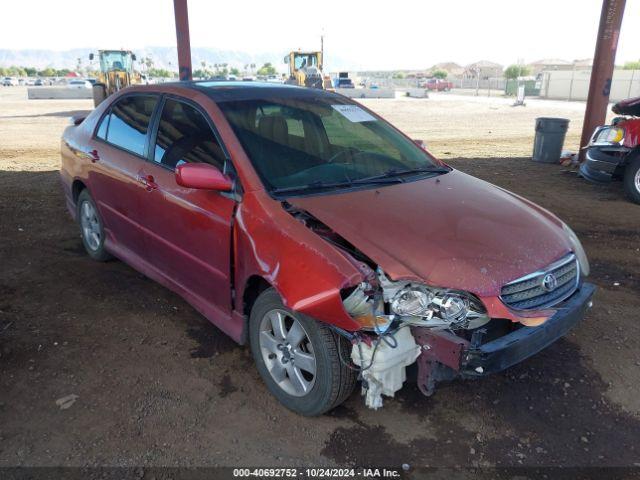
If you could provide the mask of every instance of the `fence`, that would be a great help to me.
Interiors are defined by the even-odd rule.
[[[494,77],[478,80],[474,78],[459,78],[453,79],[454,88],[469,89],[490,90],[505,90],[505,79],[502,77]]]
[[[486,79],[482,79],[478,82],[472,78],[467,79],[459,78],[448,78],[447,80],[452,82],[454,88],[463,89],[474,89],[479,88],[480,92],[490,90],[505,90],[506,80],[502,77],[494,77]],[[404,88],[416,88],[426,80],[426,78],[396,79],[389,78],[385,79],[379,78],[374,78],[375,82],[381,87],[406,89]]]
[[[543,72],[542,82],[540,92],[540,97],[551,99],[574,100],[586,100],[588,93],[591,71],[589,70],[572,70],[568,71],[559,71]],[[613,75],[610,93],[610,101],[615,102],[628,98],[640,96],[640,70],[615,70]]]

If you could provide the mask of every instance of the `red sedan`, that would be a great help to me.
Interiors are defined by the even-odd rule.
[[[288,408],[305,415],[320,415],[346,399],[360,378],[367,405],[378,409],[384,396],[393,396],[406,379],[405,366],[418,362],[418,385],[425,394],[432,394],[437,379],[481,376],[509,367],[546,347],[579,321],[590,304],[594,287],[584,281],[590,266],[578,239],[569,227],[552,214],[526,200],[447,166],[371,111],[336,93],[283,85],[242,82],[183,83],[130,87],[107,99],[85,118],[76,118],[63,134],[61,178],[69,211],[78,222],[87,254],[100,262],[116,257],[177,293],[239,343],[249,343],[259,371],[269,390]]]

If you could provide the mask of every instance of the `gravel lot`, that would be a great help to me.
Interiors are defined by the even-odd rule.
[[[316,419],[300,418],[280,407],[260,381],[247,349],[237,346],[175,295],[119,262],[93,263],[83,252],[77,229],[66,213],[57,178],[60,134],[72,112],[92,107],[89,101],[27,101],[24,88],[0,88],[0,466],[88,466],[315,465],[510,466],[640,466],[640,341],[640,207],[624,201],[620,185],[595,188],[558,165],[538,165],[529,160],[536,116],[562,116],[572,119],[566,147],[576,149],[584,104],[529,100],[527,107],[511,107],[512,100],[441,94],[428,99],[369,100],[364,102],[458,168],[520,194],[550,209],[569,223],[582,239],[592,262],[592,279],[599,287],[594,307],[583,322],[565,338],[523,364],[487,379],[442,385],[434,397],[425,399],[414,385],[408,385],[380,411],[367,410],[357,393],[330,414]],[[61,409],[56,400],[69,395],[78,396],[69,408]]]

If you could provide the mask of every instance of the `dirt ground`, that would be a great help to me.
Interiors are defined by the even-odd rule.
[[[414,385],[408,385],[380,411],[367,410],[357,392],[342,406],[322,418],[305,419],[281,408],[259,379],[247,349],[236,345],[175,295],[120,262],[94,263],[84,254],[77,229],[66,212],[58,183],[59,137],[72,112],[90,108],[89,101],[26,101],[24,88],[4,88],[0,96],[0,466],[96,466],[308,465],[515,466],[640,466],[640,315],[640,207],[624,200],[620,185],[596,188],[558,165],[539,165],[529,161],[535,116],[566,116],[572,120],[567,146],[575,149],[584,104],[529,100],[528,107],[510,107],[511,100],[434,95],[431,99],[370,100],[366,102],[459,169],[521,194],[558,214],[573,227],[583,242],[592,264],[591,280],[599,286],[592,310],[573,332],[530,360],[503,373],[478,381],[458,381],[441,386],[434,397],[424,398]],[[68,408],[62,409],[55,400],[71,395]]]

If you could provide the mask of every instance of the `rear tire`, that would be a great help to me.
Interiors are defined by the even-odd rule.
[[[634,203],[640,204],[640,155],[637,155],[626,167],[624,177],[624,189],[627,196]]]
[[[318,416],[342,403],[353,391],[356,380],[356,373],[339,360],[338,346],[341,341],[341,353],[350,352],[350,344],[325,325],[309,317],[293,312],[285,307],[275,289],[269,288],[260,294],[252,308],[249,323],[249,337],[251,349],[258,371],[272,394],[288,409],[305,416]],[[303,340],[294,340],[295,336]],[[306,364],[301,363],[306,358]]]
[[[76,216],[80,229],[82,241],[87,254],[93,259],[102,262],[110,260],[112,257],[106,250],[104,246],[105,234],[102,220],[100,216],[95,203],[87,189],[80,191],[77,202],[77,212]]]

